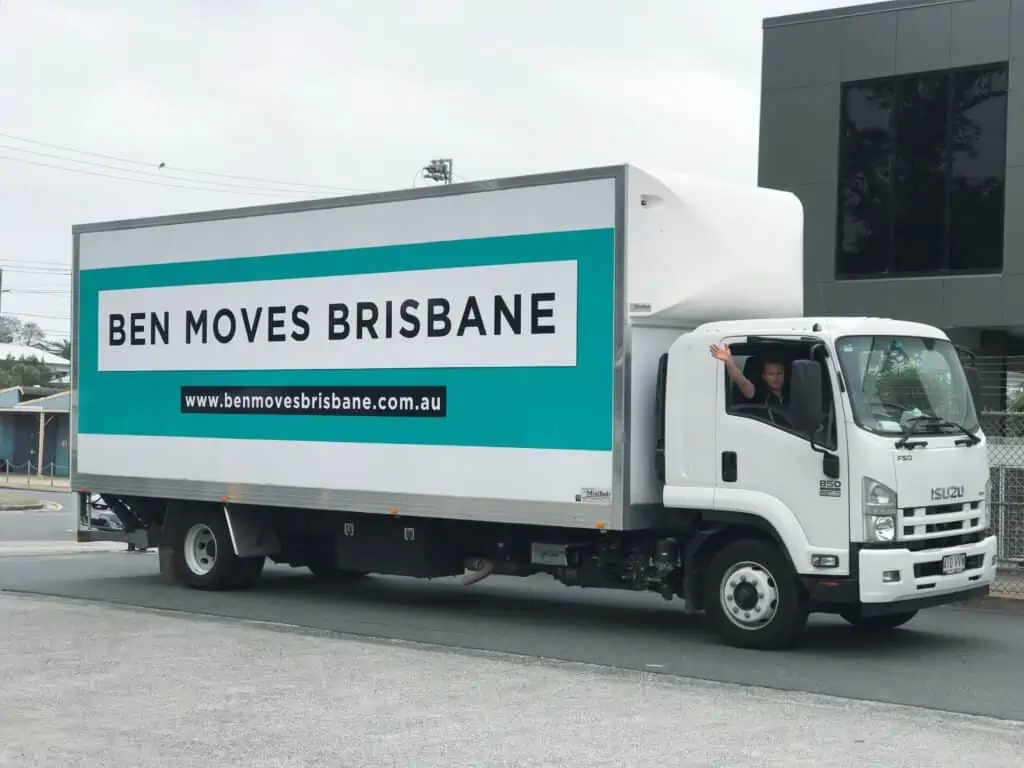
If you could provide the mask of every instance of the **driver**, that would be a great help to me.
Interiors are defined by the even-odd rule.
[[[712,356],[725,364],[726,370],[731,379],[746,400],[783,409],[787,404],[784,390],[785,376],[785,364],[775,360],[766,360],[762,363],[761,378],[763,385],[762,391],[758,393],[758,387],[746,377],[733,360],[730,349],[724,345],[711,345],[710,350]]]

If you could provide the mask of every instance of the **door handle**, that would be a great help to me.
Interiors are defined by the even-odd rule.
[[[738,475],[738,460],[737,453],[733,451],[724,451],[722,454],[722,478],[723,482],[736,482]]]

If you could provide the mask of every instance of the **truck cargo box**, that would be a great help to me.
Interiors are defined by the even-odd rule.
[[[654,472],[655,386],[658,358],[679,334],[709,320],[802,314],[802,210],[793,195],[614,167],[281,205],[86,225],[74,227],[72,487],[103,493],[498,522],[613,529],[636,528],[662,499]]]

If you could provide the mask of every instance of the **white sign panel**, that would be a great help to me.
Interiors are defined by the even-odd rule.
[[[310,278],[102,291],[99,295],[99,338],[98,367],[100,371],[350,369],[571,366],[576,364],[577,310],[577,263],[569,261],[409,271]]]

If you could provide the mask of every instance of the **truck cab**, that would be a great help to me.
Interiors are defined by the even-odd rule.
[[[712,322],[679,337],[661,361],[664,505],[671,509],[701,509],[705,524],[754,529],[782,555],[773,566],[794,572],[803,588],[796,613],[778,622],[784,578],[753,557],[721,573],[710,566],[704,574],[703,606],[727,634],[743,645],[771,626],[783,634],[813,611],[837,613],[858,626],[895,627],[923,608],[985,595],[996,574],[996,539],[989,528],[987,452],[972,393],[976,373],[963,365],[959,351],[942,331],[924,324],[877,318],[807,318]],[[766,362],[783,369],[782,404],[774,404],[762,374]],[[734,368],[711,355],[712,345],[729,348]],[[746,397],[740,384],[744,379],[755,385],[755,395]],[[741,587],[755,584],[752,599]]]

